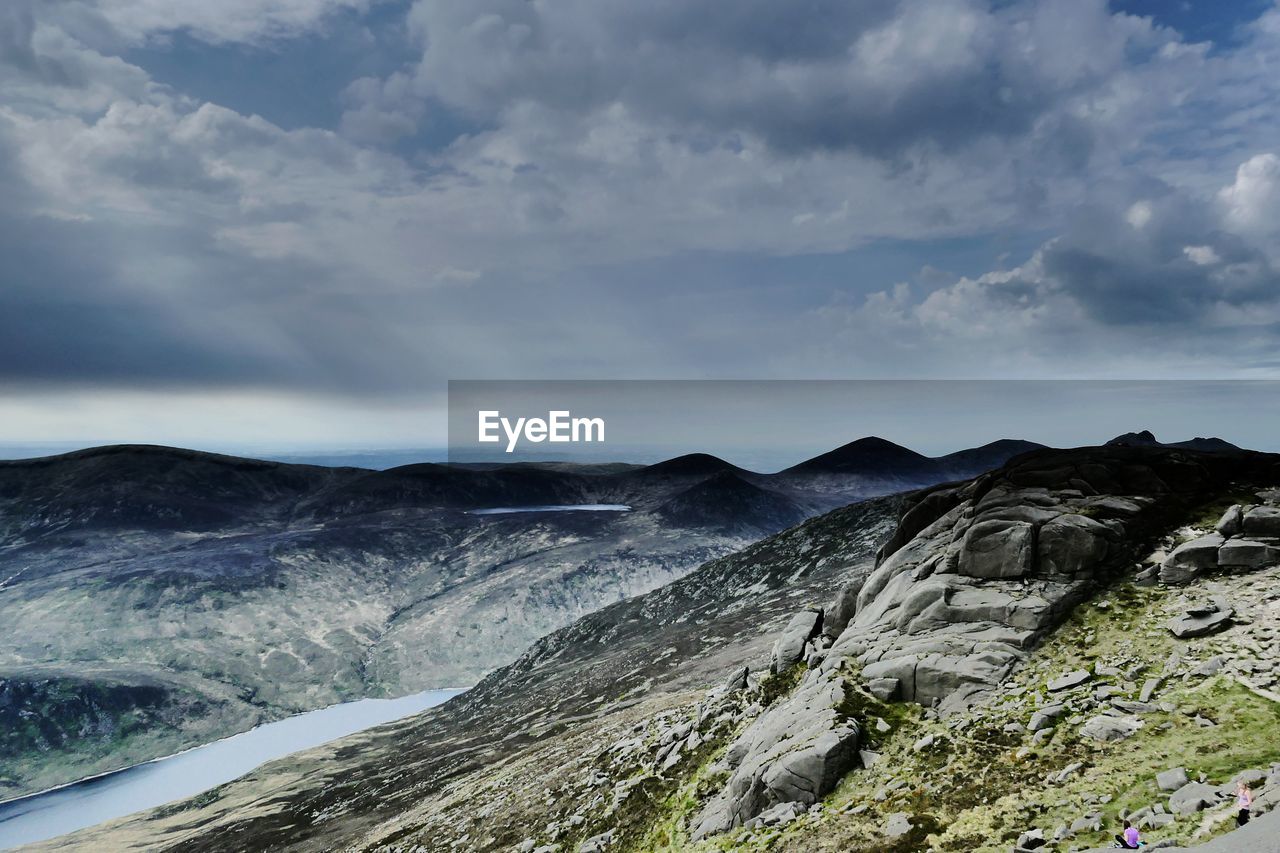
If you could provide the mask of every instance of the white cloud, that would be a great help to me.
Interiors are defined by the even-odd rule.
[[[1130,206],[1126,214],[1126,220],[1134,229],[1142,229],[1150,222],[1152,214],[1152,208],[1150,203],[1145,201],[1139,201]]]
[[[1273,357],[1276,340],[1270,328],[1280,320],[1280,268],[1265,259],[1276,254],[1275,235],[1258,232],[1254,217],[1239,217],[1237,207],[1220,201],[1256,197],[1255,189],[1269,180],[1270,155],[1259,155],[1241,166],[1234,181],[1215,198],[1168,191],[1157,201],[1146,200],[1129,205],[1123,217],[1135,230],[1114,228],[1105,209],[1090,209],[1069,232],[1044,244],[1020,267],[961,278],[916,300],[906,284],[871,294],[860,304],[832,304],[818,314],[829,326],[835,316],[845,338],[906,358],[913,370],[928,365],[946,375],[1102,376],[1273,375],[1279,367]],[[1217,244],[1185,244],[1181,239],[1194,231]]]
[[[1219,199],[1225,207],[1227,222],[1242,232],[1258,236],[1274,238],[1280,237],[1280,157],[1273,153],[1267,152],[1252,157],[1238,167],[1234,183],[1220,190]]]
[[[1182,251],[1190,261],[1200,266],[1210,266],[1221,262],[1220,258],[1211,246],[1202,245],[1200,246],[1185,246]]]

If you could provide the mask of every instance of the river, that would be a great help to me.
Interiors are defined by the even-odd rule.
[[[458,690],[433,690],[395,699],[365,699],[332,706],[286,718],[180,753],[0,804],[0,850],[47,839],[163,804],[190,797],[237,778],[271,760],[319,745],[381,724],[391,722],[438,705],[462,691]]]

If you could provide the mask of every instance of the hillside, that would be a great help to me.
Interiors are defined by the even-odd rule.
[[[118,446],[0,464],[0,704],[22,720],[40,720],[0,743],[0,799],[184,749],[277,717],[362,697],[400,695],[434,687],[467,686],[516,657],[536,639],[606,605],[661,587],[701,565],[816,514],[889,487],[854,474],[813,482],[754,474],[702,453],[650,466],[456,466],[417,463],[383,471],[266,462],[164,447]],[[476,516],[476,509],[619,503],[629,512],[511,512]]]
[[[1280,799],[1277,676],[1280,506],[1280,456],[1111,446],[1025,454],[993,474],[917,493],[903,503],[888,498],[840,509],[709,564],[666,587],[600,611],[552,634],[463,696],[430,713],[272,764],[190,803],[61,840],[61,850],[92,843],[141,844],[153,849],[568,850],[992,851],[1083,848],[1109,840],[1122,816],[1140,823],[1150,839],[1191,842],[1228,829],[1227,789],[1237,776],[1255,784],[1260,813]]]

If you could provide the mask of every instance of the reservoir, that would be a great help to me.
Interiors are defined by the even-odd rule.
[[[395,699],[365,699],[332,706],[286,718],[177,754],[0,804],[0,850],[51,838],[167,803],[190,797],[237,778],[266,762],[434,707],[463,691],[450,689],[428,691]]]
[[[547,505],[491,508],[471,510],[469,514],[476,515],[488,515],[539,512],[586,511],[621,512],[630,511],[631,507],[627,505],[617,504],[580,504],[576,505]]]

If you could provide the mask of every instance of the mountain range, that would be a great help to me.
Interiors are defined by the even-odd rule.
[[[543,636],[599,608],[666,585],[706,562],[848,502],[974,475],[1036,445],[1011,440],[933,460],[883,440],[868,437],[774,475],[747,471],[711,455],[695,454],[648,466],[545,464],[499,466],[411,464],[384,471],[288,464],[154,446],[111,446],[0,464],[0,645],[0,719],[12,732],[0,745],[0,796],[17,795],[162,755],[292,713],[368,696],[393,696],[430,688],[471,685]],[[623,505],[630,511],[474,512],[583,504]]]
[[[1116,443],[1100,447],[1033,450],[968,479],[850,503],[709,561],[660,587],[600,608],[544,636],[462,695],[431,711],[281,760],[205,795],[41,845],[33,849],[452,851],[610,851],[703,850],[985,853],[1104,848],[1125,819],[1140,827],[1149,844],[1194,843],[1230,829],[1237,780],[1253,785],[1255,816],[1280,804],[1280,613],[1280,455]],[[746,477],[690,460],[715,493],[726,478]]]

